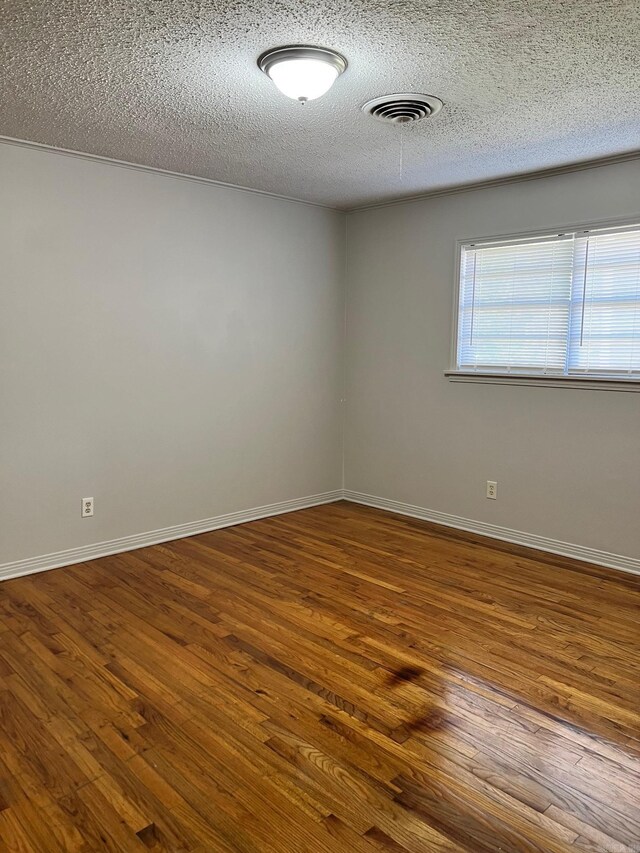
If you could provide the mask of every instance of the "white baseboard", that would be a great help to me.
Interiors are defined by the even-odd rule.
[[[389,511],[516,544],[626,572],[640,574],[640,559],[569,543],[492,524],[473,520],[401,502],[346,489],[343,494],[345,500]]]
[[[195,521],[31,558],[0,564],[0,581],[44,571],[215,530],[222,528],[345,499],[351,502],[389,511],[508,542],[630,573],[640,574],[640,559],[599,550],[491,524],[350,490],[337,489],[332,491]]]
[[[197,521],[180,524],[144,533],[137,534],[26,559],[0,564],[0,581],[27,575],[160,543],[203,533],[222,528],[336,501],[343,499],[343,489],[337,489],[332,491],[222,515]]]

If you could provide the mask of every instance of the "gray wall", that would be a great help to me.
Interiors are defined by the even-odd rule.
[[[344,215],[320,208],[16,146],[0,144],[0,564],[335,489],[341,487],[344,276]],[[640,556],[640,394],[554,388],[453,384],[442,375],[450,362],[455,240],[640,214],[640,167],[629,163],[356,213],[348,215],[348,306],[345,471],[347,489],[633,557]],[[97,500],[94,519],[80,519],[80,498],[91,495]],[[499,480],[499,499],[493,503],[484,497],[486,479]]]
[[[0,563],[29,557],[340,488],[342,473],[341,391],[344,281],[344,215],[320,208],[11,145],[0,145]],[[83,496],[95,496],[96,514],[91,520],[79,517]]]
[[[346,488],[475,520],[633,557],[640,557],[640,394],[581,389],[459,384],[449,382],[442,373],[450,364],[455,245],[456,239],[504,234],[600,219],[640,215],[640,169],[637,160],[554,177],[517,183],[355,213],[348,216],[347,237],[348,250]],[[499,481],[498,501],[485,499],[485,481]]]

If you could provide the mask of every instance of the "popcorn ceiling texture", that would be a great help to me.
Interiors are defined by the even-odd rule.
[[[638,59],[640,4],[635,0],[334,0],[30,0],[3,0],[0,6],[0,134],[223,181],[340,207],[344,207],[630,151],[640,147],[640,63]],[[296,42],[324,44],[345,54],[351,65],[326,97],[303,106],[283,97],[256,66],[256,58],[265,48]],[[446,101],[438,117],[406,127],[385,126],[360,112],[360,105],[374,96],[401,91],[427,92]]]

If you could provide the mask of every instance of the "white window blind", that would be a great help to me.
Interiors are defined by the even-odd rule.
[[[461,249],[459,302],[457,336],[457,368],[462,371],[551,375],[577,374],[632,377],[640,372],[640,226],[593,230],[518,240],[497,240],[464,245]]]
[[[640,374],[640,228],[619,232],[595,232],[576,236],[576,243],[568,366],[571,373],[600,374]]]

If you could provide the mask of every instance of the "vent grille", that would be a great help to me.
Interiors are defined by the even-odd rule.
[[[434,116],[439,112],[443,105],[442,101],[436,97],[428,95],[413,93],[402,93],[400,94],[392,94],[376,98],[363,105],[362,110],[376,119],[387,123],[398,124],[403,124],[417,121]]]

